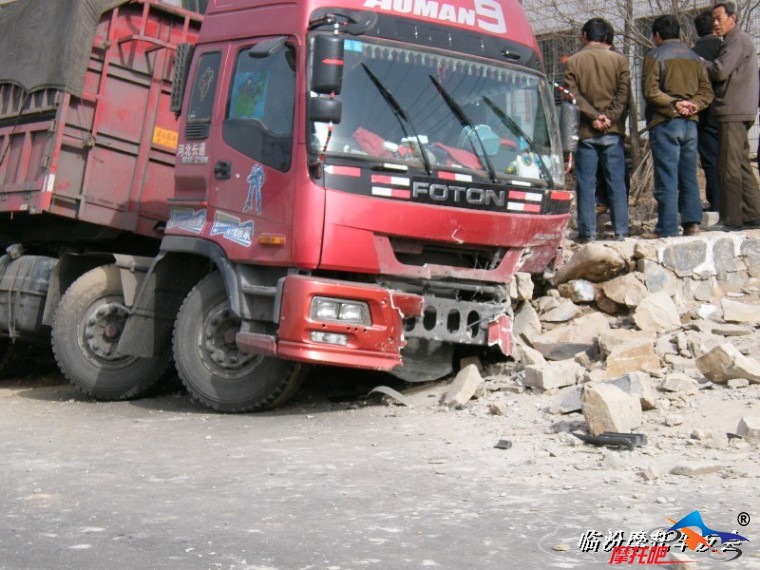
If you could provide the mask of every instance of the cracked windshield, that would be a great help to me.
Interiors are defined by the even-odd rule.
[[[335,125],[327,147],[328,154],[367,158],[374,160],[405,162],[416,168],[476,171],[493,179],[518,177],[534,181],[559,182],[563,177],[560,143],[552,137],[546,121],[555,121],[553,112],[544,111],[555,103],[544,79],[504,66],[497,66],[439,55],[433,52],[403,49],[379,41],[347,40],[345,44],[345,63],[342,93],[343,112],[341,122]],[[314,151],[323,150],[327,137],[327,125],[314,123]]]

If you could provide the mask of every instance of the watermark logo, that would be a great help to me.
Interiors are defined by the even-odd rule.
[[[578,547],[581,553],[593,553],[604,552],[610,554],[609,564],[620,565],[625,564],[629,565],[674,564],[697,562],[699,558],[706,556],[715,561],[729,562],[737,559],[742,555],[741,544],[750,540],[735,532],[719,531],[712,529],[705,524],[699,511],[694,511],[677,521],[668,517],[664,518],[672,524],[647,531],[642,530],[629,532],[626,538],[626,532],[609,530],[606,537],[598,531],[588,530],[581,536]],[[693,556],[694,560],[668,559],[668,555],[678,553]],[[750,516],[746,513],[741,513],[737,518],[737,522],[742,526],[749,524]]]

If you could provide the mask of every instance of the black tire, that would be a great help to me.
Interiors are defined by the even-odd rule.
[[[0,377],[6,377],[13,373],[16,349],[15,351],[15,345],[11,339],[7,338],[0,338]]]
[[[240,329],[240,320],[232,311],[222,279],[218,273],[213,273],[204,278],[188,295],[179,311],[175,324],[173,344],[175,362],[181,379],[193,398],[202,404],[219,411],[228,412],[245,412],[260,411],[281,405],[299,389],[308,368],[298,363],[257,355],[247,355],[239,351],[235,343],[235,333]]]
[[[168,378],[171,362],[171,352],[167,349],[164,355],[154,358],[145,358],[114,354],[127,317],[118,269],[114,266],[105,266],[93,269],[76,280],[62,297],[55,316],[52,331],[52,346],[55,358],[60,369],[69,381],[86,394],[100,400],[120,400],[137,398],[152,392]]]

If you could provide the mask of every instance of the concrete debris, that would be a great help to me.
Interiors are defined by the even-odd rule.
[[[573,360],[566,360],[558,362],[548,362],[542,365],[534,365],[525,367],[525,385],[545,390],[574,385],[583,372],[583,368]]]
[[[555,307],[541,314],[541,318],[542,322],[553,323],[563,323],[572,320],[581,314],[580,308],[568,299],[560,299]]]
[[[559,284],[558,289],[561,295],[575,303],[590,303],[595,300],[596,288],[594,284],[587,280],[583,279],[575,279],[560,285]]]
[[[544,333],[534,339],[533,347],[540,351],[544,357],[550,360],[563,360],[572,358],[579,352],[593,350],[597,344],[597,339],[602,333],[610,328],[607,317],[598,313],[592,313],[573,320],[569,324]]]
[[[599,283],[610,279],[625,272],[629,266],[626,258],[618,252],[601,244],[592,243],[584,246],[577,251],[570,260],[561,267],[556,273],[553,280],[555,286],[576,279],[585,279],[594,283]]]
[[[714,473],[718,473],[724,470],[725,466],[719,464],[709,463],[683,463],[685,464],[680,464],[671,469],[670,474],[693,477]]]
[[[681,328],[681,323],[677,308],[671,297],[666,293],[662,292],[652,294],[648,296],[641,301],[636,309],[633,317],[636,324],[640,329],[653,329],[661,333],[674,331]]]
[[[469,365],[472,364],[477,368],[478,372],[482,375],[484,371],[484,367],[481,360],[478,356],[468,356],[460,359],[460,370],[465,368]]]
[[[642,410],[647,411],[655,408],[658,397],[654,384],[650,376],[644,372],[634,371],[617,378],[607,380],[607,382],[616,386],[631,396],[639,398]]]
[[[517,308],[514,314],[513,323],[513,334],[517,339],[521,339],[529,345],[533,346],[534,339],[542,333],[542,325],[538,314],[529,302],[523,302]]]
[[[636,307],[649,293],[646,287],[636,273],[631,273],[615,278],[603,284],[601,288],[605,296],[616,303],[622,305],[629,307]]]
[[[584,389],[582,401],[582,411],[588,425],[589,431],[592,435],[598,435],[604,432],[630,432],[640,426],[642,422],[642,409],[638,398],[629,395],[615,385],[607,383],[588,384]]]
[[[736,430],[736,434],[745,437],[760,439],[760,417],[756,416],[748,417],[750,416],[745,416],[740,420]]]
[[[728,380],[727,384],[726,384],[728,388],[735,389],[747,388],[750,384],[749,380],[742,378],[733,378],[735,379]]]
[[[460,407],[467,403],[475,394],[482,383],[483,379],[480,373],[475,365],[471,364],[460,370],[444,396],[443,395],[442,404],[449,407]]]
[[[502,402],[491,402],[489,405],[489,410],[490,414],[498,416],[502,416],[506,415],[507,410],[507,406]]]
[[[654,349],[654,337],[646,333],[650,331],[639,331],[645,333],[638,336],[634,334],[619,344],[607,345],[606,369],[608,378],[616,378],[629,372],[642,371],[653,373],[658,371],[661,367],[660,360]]]
[[[760,313],[756,305],[748,304],[728,298],[721,299],[721,306],[723,313],[723,320],[729,323],[744,323],[757,324],[760,320]]]
[[[753,383],[760,383],[760,365],[755,359],[745,356],[732,344],[724,343],[698,358],[696,364],[701,373],[709,380],[718,384],[726,384],[729,379],[744,378]]]
[[[566,414],[576,412],[580,412],[582,408],[582,396],[584,385],[577,385],[563,388],[558,391],[549,409],[552,414]]]
[[[663,391],[687,395],[692,395],[699,392],[699,385],[697,381],[685,374],[676,372],[666,375],[664,381],[660,384],[659,388]]]
[[[512,356],[518,364],[518,366],[522,369],[530,365],[541,365],[546,363],[546,360],[540,352],[526,345],[517,342],[513,348]]]
[[[533,299],[534,285],[531,273],[517,272],[510,283],[510,298],[514,301],[527,301]]]

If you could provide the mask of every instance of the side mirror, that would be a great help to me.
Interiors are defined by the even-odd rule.
[[[320,95],[309,99],[309,120],[316,122],[327,123],[331,122],[336,124],[340,123],[342,112],[342,105],[341,101],[329,96]]]
[[[578,134],[580,119],[580,111],[578,106],[568,101],[563,101],[560,105],[560,132],[562,149],[566,153],[576,152],[579,138]]]
[[[259,42],[249,49],[248,55],[253,58],[259,58],[257,59],[265,58],[273,54],[281,48],[287,42],[287,36],[279,36],[279,37]]]
[[[320,94],[339,94],[342,84],[344,61],[344,43],[342,37],[335,35],[319,34],[314,39],[312,76],[310,90]]]

